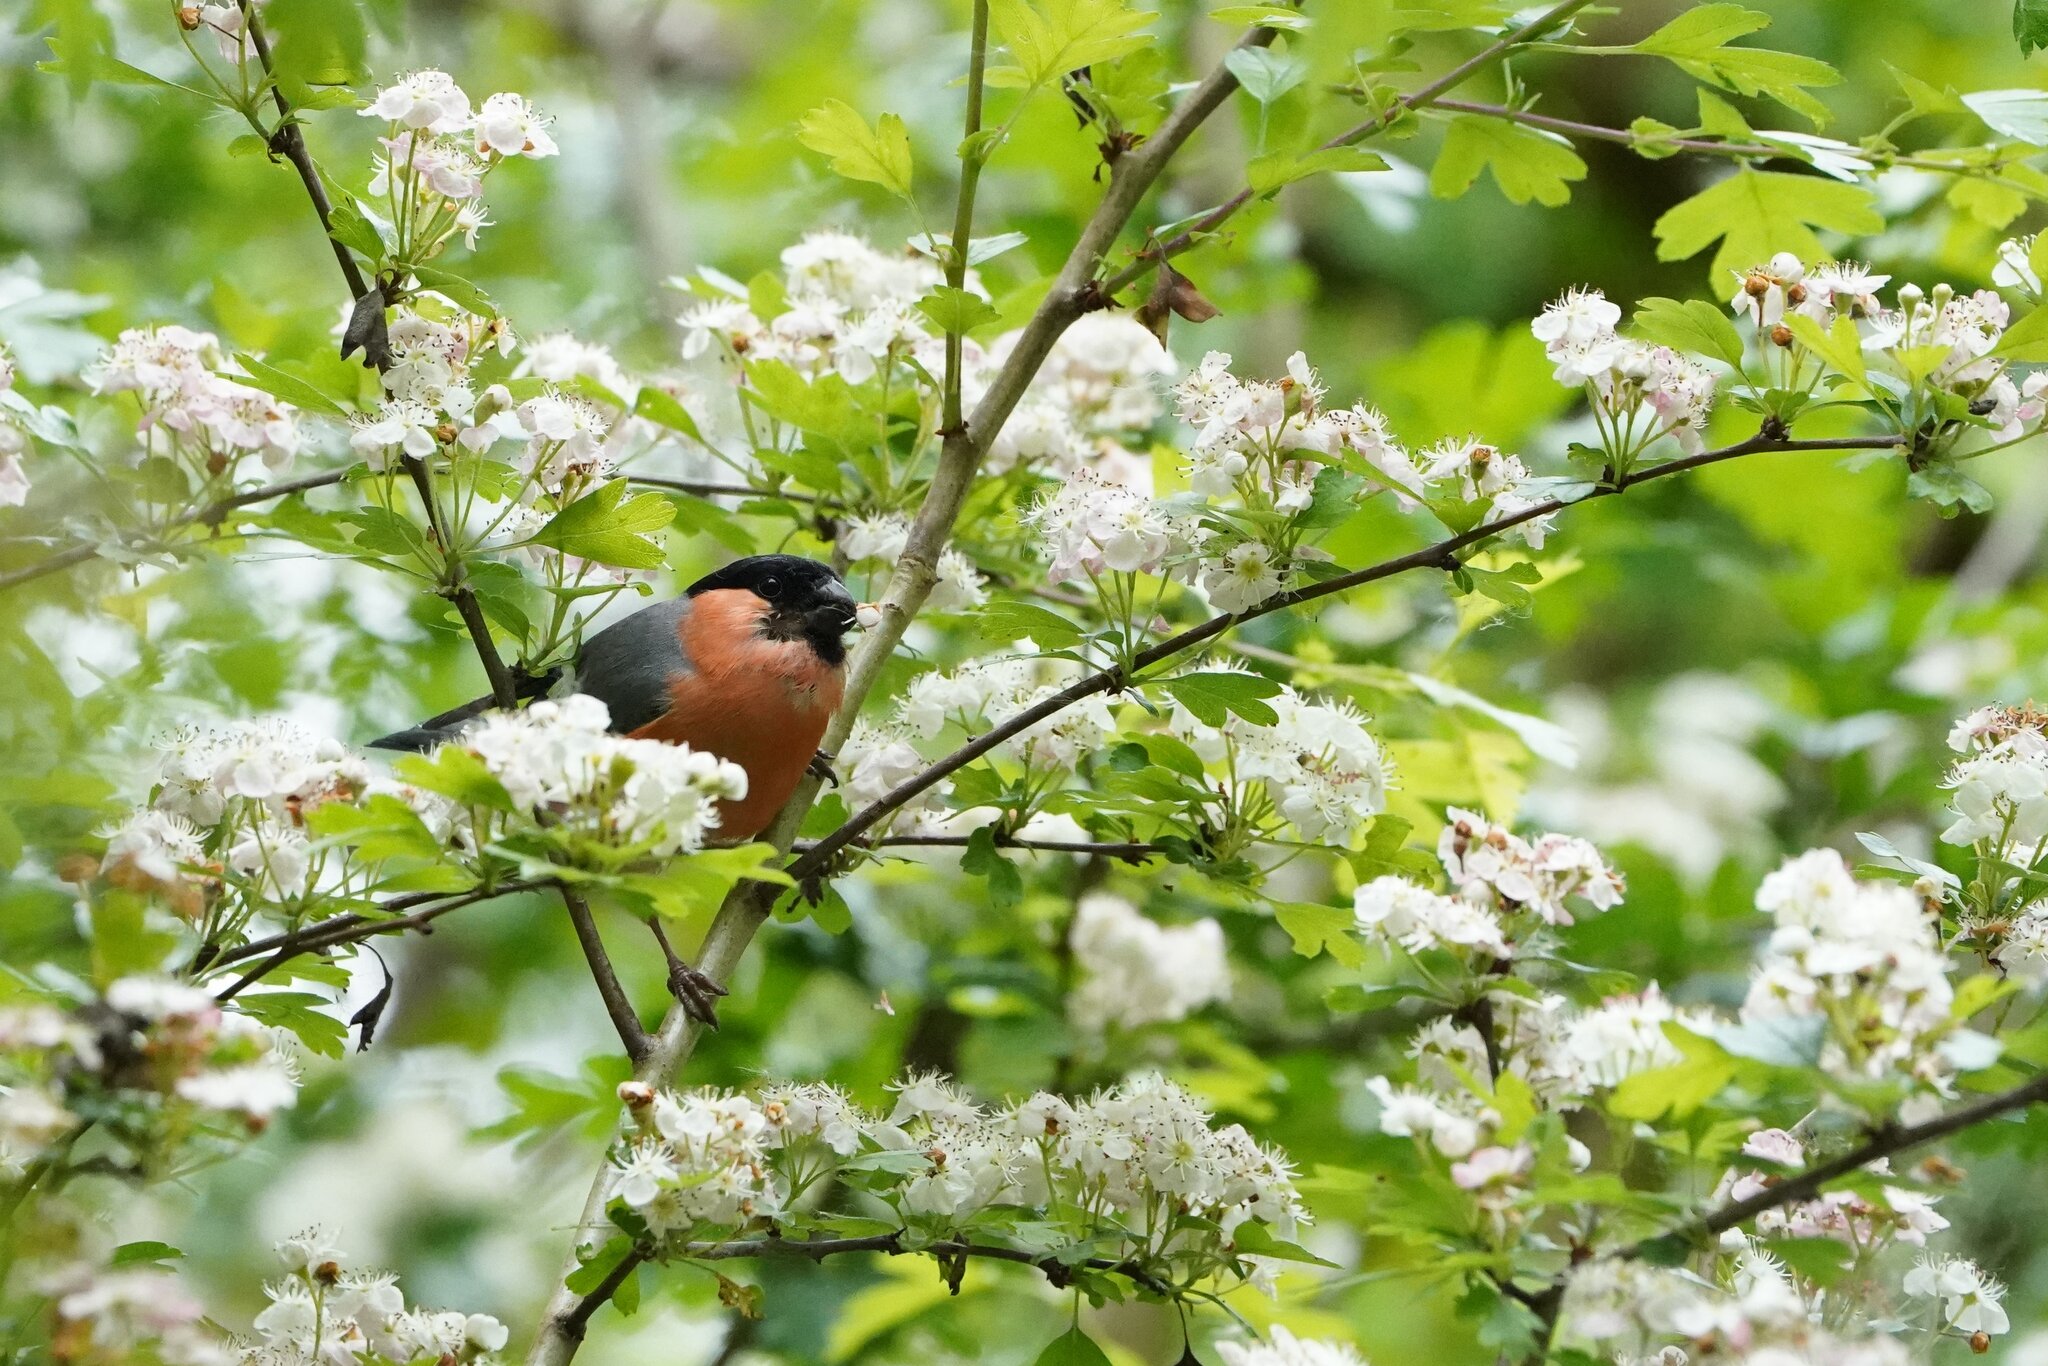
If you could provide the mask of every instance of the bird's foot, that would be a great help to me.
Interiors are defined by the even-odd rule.
[[[671,962],[667,983],[670,992],[690,1018],[714,1029],[718,1027],[716,999],[728,995],[728,990],[712,978],[677,958]]]
[[[806,771],[809,775],[819,778],[831,786],[836,787],[840,781],[833,764],[835,757],[821,750],[815,753],[807,766]]]

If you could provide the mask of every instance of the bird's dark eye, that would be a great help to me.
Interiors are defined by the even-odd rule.
[[[762,581],[758,590],[761,596],[772,601],[780,596],[781,588],[779,579],[771,576]]]

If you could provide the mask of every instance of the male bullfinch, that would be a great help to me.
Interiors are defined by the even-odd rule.
[[[646,607],[589,637],[569,667],[522,683],[527,700],[551,692],[581,692],[607,703],[612,732],[689,746],[738,764],[749,776],[746,797],[720,804],[719,838],[747,839],[763,833],[817,759],[819,742],[842,697],[845,659],[843,636],[856,625],[856,602],[837,574],[825,564],[780,553],[740,559],[690,585],[684,597]],[[491,707],[493,699],[483,698],[371,743],[376,748],[420,751],[453,738],[464,724]],[[724,992],[680,962],[656,924],[678,997],[710,1014],[706,991]]]

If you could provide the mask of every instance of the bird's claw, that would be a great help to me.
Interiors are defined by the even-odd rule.
[[[672,962],[667,982],[671,994],[683,1008],[687,1016],[713,1029],[718,1027],[716,999],[728,995],[728,990],[709,976],[680,961]]]
[[[815,753],[806,768],[807,773],[822,780],[829,785],[835,787],[839,785],[839,778],[833,766],[834,756],[820,750]]]

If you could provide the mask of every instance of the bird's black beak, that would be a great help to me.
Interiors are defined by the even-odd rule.
[[[842,634],[853,629],[857,623],[857,605],[851,594],[842,583],[834,579],[820,584],[816,591],[813,604],[805,613],[805,624],[814,630]]]

